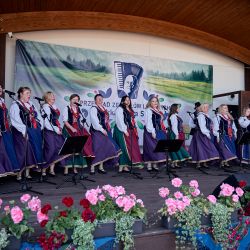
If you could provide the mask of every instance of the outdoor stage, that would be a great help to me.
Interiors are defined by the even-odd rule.
[[[112,169],[105,176],[97,173],[93,176],[89,176],[89,178],[93,179],[97,182],[81,181],[89,189],[94,188],[99,185],[100,186],[107,184],[114,185],[123,185],[129,193],[134,193],[138,198],[143,200],[145,206],[148,210],[148,218],[149,222],[145,229],[144,233],[135,237],[135,246],[137,250],[146,250],[153,249],[158,250],[175,249],[175,238],[173,233],[161,227],[161,223],[160,218],[157,212],[163,204],[163,199],[159,197],[158,190],[161,187],[167,187],[171,190],[174,190],[164,170],[158,175],[165,177],[159,179],[150,177],[151,175],[145,170],[138,170],[144,178],[143,180],[137,179],[128,174],[123,174],[115,177],[111,177],[117,173]],[[206,195],[210,194],[221,181],[231,174],[223,171],[216,166],[212,166],[208,171],[209,175],[204,174],[191,165],[177,170],[177,173],[186,185],[191,180],[197,179],[199,183],[201,192],[202,192]],[[54,185],[43,183],[32,183],[32,189],[44,193],[44,195],[38,195],[42,202],[42,204],[49,203],[54,206],[59,205],[64,196],[72,196],[77,204],[81,200],[79,199],[83,198],[86,190],[80,184],[66,183],[60,189],[56,189]],[[8,177],[0,179],[0,193],[8,192],[19,189],[20,185],[19,183],[15,181],[15,177]],[[57,176],[55,177],[50,177],[49,180],[59,184],[64,181],[65,178],[62,173],[63,172],[61,168],[56,168]],[[0,197],[4,200],[19,199],[21,194],[21,193],[16,192],[9,194],[1,194]],[[248,181],[250,178],[250,171],[241,171],[235,174],[242,174],[239,178]],[[240,167],[234,167],[232,168],[240,170]],[[33,174],[34,176],[38,174]]]

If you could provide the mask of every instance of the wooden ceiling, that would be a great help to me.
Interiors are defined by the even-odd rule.
[[[250,65],[250,0],[0,0],[0,33],[34,31],[38,30],[61,29],[98,29],[124,31],[141,33],[168,38],[174,39],[198,45],[218,52],[236,59]]]

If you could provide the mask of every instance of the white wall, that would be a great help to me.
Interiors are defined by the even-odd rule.
[[[214,76],[213,81],[214,85],[213,94],[217,94],[234,91],[244,90],[244,65],[241,63],[212,51],[188,44],[172,40],[145,35],[122,32],[87,30],[59,30],[55,31],[44,31],[36,32],[16,33],[12,39],[7,38],[6,57],[6,89],[13,89],[14,75],[15,45],[15,38],[69,46],[108,51],[156,57],[196,63],[208,64],[213,65],[213,70]]]

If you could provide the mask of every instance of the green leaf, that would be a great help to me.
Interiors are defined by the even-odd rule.
[[[96,96],[92,93],[88,93],[87,96],[89,97],[93,97]]]
[[[64,96],[64,100],[68,102],[70,101],[69,98],[69,96]]]
[[[138,119],[137,124],[138,128],[142,130],[144,129],[144,126]]]

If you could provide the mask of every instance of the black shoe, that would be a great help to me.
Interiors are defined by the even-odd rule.
[[[98,173],[101,174],[106,174],[107,172],[103,169],[98,169]]]
[[[152,169],[147,169],[148,172],[152,172]]]
[[[124,169],[123,170],[122,172],[125,173],[130,173],[130,170],[126,169],[128,170]]]
[[[91,172],[93,171],[90,171],[90,175],[95,175],[95,171]]]
[[[152,171],[159,172],[159,169],[157,168],[152,167]]]

